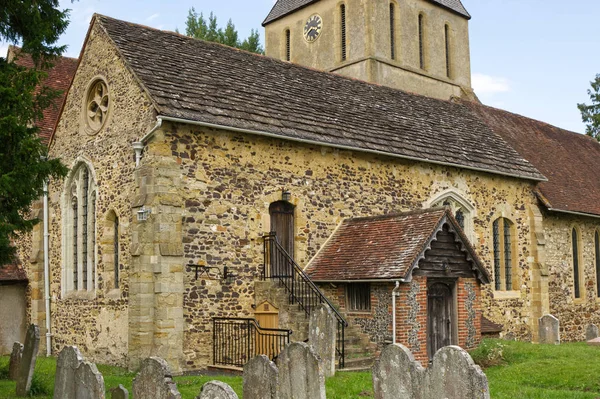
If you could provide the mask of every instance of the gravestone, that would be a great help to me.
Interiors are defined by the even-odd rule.
[[[16,395],[22,397],[27,396],[30,390],[39,347],[40,335],[38,325],[31,324],[27,330],[25,342],[17,379],[16,390]]]
[[[551,315],[547,314],[539,319],[539,337],[540,343],[545,344],[560,344],[559,321],[557,318]]]
[[[587,344],[590,346],[600,346],[600,338],[597,338],[587,341]]]
[[[325,380],[320,360],[309,345],[303,342],[295,342],[286,346],[277,359],[277,364],[279,371],[279,379],[278,390],[280,399],[325,399]]]
[[[487,378],[479,366],[476,365],[468,353],[458,346],[447,346],[440,349],[434,356],[432,365],[427,371],[428,376],[427,391],[425,398],[466,399],[490,399],[490,395],[489,391]]]
[[[176,385],[173,380],[169,367],[165,360],[157,357],[150,357],[143,361],[139,372],[134,379],[133,384],[133,397],[136,399],[181,399],[181,395],[178,391]]]
[[[253,358],[244,366],[243,377],[243,399],[278,399],[277,388],[279,377],[279,371],[273,362],[265,355],[260,355]]]
[[[213,380],[215,381],[210,381],[204,384],[200,393],[195,399],[238,399],[237,395],[229,385],[220,381]]]
[[[102,374],[99,372],[95,364],[84,361],[77,369],[75,373],[75,387],[76,399],[105,399],[105,388]]]
[[[325,377],[330,377],[335,375],[335,361],[336,349],[337,327],[338,322],[329,306],[325,304],[322,304],[314,310],[310,316],[309,325],[308,342],[318,356],[320,357]]]
[[[122,386],[124,385],[119,384],[119,386],[115,388],[111,389],[111,399],[129,399],[129,393],[127,389]]]
[[[374,365],[372,376],[375,399],[394,399],[399,398],[426,399],[421,393],[426,371],[414,357],[410,350],[401,344],[393,344],[384,347],[379,358]]]
[[[380,357],[374,366],[372,375],[373,381],[374,399],[490,399],[487,378],[480,368],[475,364],[467,352],[456,346],[448,346],[441,349],[435,354],[431,366],[426,370],[414,358],[411,352],[402,345],[397,344],[384,347]]]
[[[76,346],[65,346],[59,354],[57,361],[55,378],[54,399],[76,399],[75,376],[77,370],[83,361],[83,357]]]
[[[589,341],[599,337],[599,330],[597,325],[593,324],[589,324],[586,328],[586,341]]]
[[[19,342],[15,342],[13,345],[12,353],[11,353],[9,365],[9,380],[16,381],[20,367],[23,351],[24,345]]]

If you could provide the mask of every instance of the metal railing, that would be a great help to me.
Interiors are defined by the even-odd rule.
[[[289,304],[298,304],[305,312],[308,318],[314,308],[324,303],[331,308],[338,322],[336,345],[336,351],[338,359],[339,368],[344,368],[345,358],[345,328],[349,324],[330,302],[323,293],[305,273],[282,246],[279,242],[274,231],[264,236],[264,262],[262,274],[263,279],[269,279],[278,280],[280,284],[286,287],[289,294]]]
[[[213,357],[215,365],[243,367],[249,360],[258,355],[264,354],[272,360],[276,359],[279,354],[290,341],[291,330],[261,328],[256,320],[251,318],[213,318]]]

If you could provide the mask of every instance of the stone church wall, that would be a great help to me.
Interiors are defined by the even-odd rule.
[[[135,165],[131,143],[141,136],[153,126],[154,115],[150,103],[120,59],[118,54],[103,32],[96,28],[90,34],[79,69],[67,96],[64,110],[49,151],[51,157],[60,157],[65,165],[72,168],[78,160],[86,160],[94,171],[97,190],[96,211],[96,283],[95,292],[64,292],[62,288],[63,262],[62,258],[63,222],[62,217],[64,181],[53,180],[49,187],[51,291],[52,303],[52,330],[53,353],[57,353],[66,345],[77,345],[85,356],[95,362],[125,365],[127,361],[128,347],[128,274],[130,259],[131,232],[129,228],[132,222],[131,201],[135,191],[134,176]],[[108,84],[112,103],[108,121],[97,134],[91,135],[85,132],[82,125],[86,90],[91,80],[101,75]],[[43,264],[40,253],[36,263],[25,262],[32,284],[30,289],[32,300],[30,314],[34,323],[44,324],[43,298]],[[106,219],[111,210],[118,214],[120,225],[120,287],[115,291],[112,264],[109,271],[106,262],[113,259],[113,250],[107,243]],[[34,243],[26,245],[23,252],[37,254],[41,243],[41,232],[34,232]]]
[[[518,289],[507,296],[511,299],[494,299],[493,286],[483,288],[482,308],[488,317],[505,325],[508,331],[527,331],[531,308],[529,259],[530,237],[528,208],[536,205],[531,183],[509,178],[497,177],[486,174],[338,150],[178,124],[164,123],[150,145],[149,154],[170,154],[180,166],[184,206],[183,225],[184,254],[186,261],[218,268],[228,267],[238,276],[229,283],[206,279],[194,280],[193,269],[188,267],[185,274],[184,317],[186,322],[184,348],[187,368],[204,367],[210,363],[212,334],[211,318],[215,316],[244,317],[253,315],[253,279],[258,278],[263,260],[261,235],[270,229],[268,209],[270,203],[280,200],[282,189],[291,191],[291,201],[295,206],[295,257],[301,266],[305,266],[343,218],[419,209],[428,205],[429,200],[454,187],[474,205],[474,246],[488,268],[492,265],[491,224],[496,217],[504,215],[515,221],[518,253]]]
[[[546,261],[549,271],[550,313],[560,320],[561,336],[561,341],[584,341],[586,326],[591,323],[600,325],[600,299],[598,295],[596,275],[595,233],[600,227],[600,223],[597,219],[546,213],[544,224],[546,235]],[[581,299],[574,297],[572,244],[572,231],[574,227],[578,229],[580,236],[579,258],[582,263],[580,270],[584,271]]]

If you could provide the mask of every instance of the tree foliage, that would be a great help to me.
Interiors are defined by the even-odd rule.
[[[256,53],[263,54],[264,51],[260,43],[260,36],[258,30],[252,29],[249,37],[243,40],[239,40],[239,35],[231,19],[227,23],[225,30],[218,26],[217,18],[211,11],[207,22],[202,13],[198,14],[193,7],[189,11],[186,23],[186,27],[185,34],[188,36],[208,41],[220,43],[229,46]]]
[[[51,67],[53,59],[64,51],[65,47],[56,45],[58,38],[65,30],[68,24],[68,10],[58,10],[58,0],[3,0],[0,12],[0,39],[15,44],[21,43],[23,56],[31,56],[36,67],[30,69],[19,66],[12,60],[0,57],[0,149],[0,266],[14,261],[15,249],[11,244],[21,234],[30,230],[39,221],[28,217],[31,204],[43,194],[43,183],[50,178],[58,178],[64,176],[67,170],[58,159],[47,159],[47,148],[38,135],[38,129],[34,124],[42,118],[43,111],[59,93],[41,85],[46,75],[45,70]]]
[[[586,123],[586,134],[600,141],[600,74],[595,76],[595,80],[591,82],[591,88],[587,92],[591,100],[591,106],[584,103],[577,105],[581,113],[583,122]]]

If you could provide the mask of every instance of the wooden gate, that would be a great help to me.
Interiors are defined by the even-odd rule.
[[[277,308],[267,301],[265,301],[257,306],[255,312],[255,317],[261,329],[279,329],[279,313]],[[270,358],[272,358],[278,354],[278,349],[272,346],[272,340],[267,340],[263,337],[257,334],[256,339],[257,353],[266,355]]]
[[[436,352],[441,348],[453,344],[453,331],[454,325],[453,298],[452,287],[449,283],[439,282],[430,285],[428,289],[428,327],[427,325],[428,337],[427,342],[429,359],[431,360]]]

